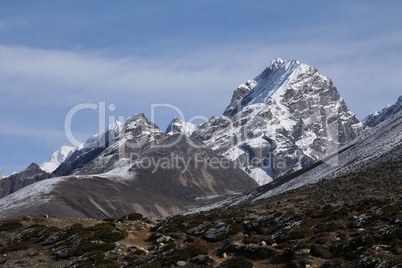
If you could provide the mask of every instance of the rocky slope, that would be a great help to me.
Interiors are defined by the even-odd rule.
[[[278,58],[270,64],[262,73],[252,80],[240,85],[234,93],[231,102],[222,115],[218,118],[213,117],[193,132],[192,136],[202,140],[217,152],[240,163],[245,171],[261,185],[265,184],[275,179],[305,167],[337,150],[341,146],[356,138],[362,131],[363,125],[348,108],[330,79],[319,73],[317,69],[297,61],[284,61]]]
[[[374,168],[352,174],[306,186],[256,202],[221,208],[205,212],[186,215],[177,215],[157,222],[141,219],[141,215],[133,214],[117,220],[107,219],[103,222],[88,219],[36,218],[27,217],[0,222],[0,264],[4,267],[189,267],[367,267],[399,267],[402,263],[402,183],[401,179],[402,157],[392,162],[381,164]]]

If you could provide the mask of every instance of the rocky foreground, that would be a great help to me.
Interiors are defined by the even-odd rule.
[[[179,215],[159,221],[144,219],[141,214],[134,213],[120,219],[106,219],[102,221],[86,219],[40,218],[25,217],[0,222],[0,267],[7,267],[342,267],[402,267],[402,158],[397,161],[381,165],[374,169],[307,186],[247,205],[225,208],[187,215]]]

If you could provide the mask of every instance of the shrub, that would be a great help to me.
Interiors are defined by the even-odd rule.
[[[103,224],[102,222],[102,224],[98,224],[93,227],[89,227],[90,229],[88,230],[93,231],[93,236],[92,234],[91,240],[101,240],[105,242],[117,242],[117,241],[125,239],[128,235],[128,234],[125,230],[114,231],[114,227],[108,223]]]
[[[122,222],[127,221],[136,221],[141,220],[143,219],[143,215],[139,213],[133,213],[126,215],[121,217],[121,218],[118,220]]]
[[[331,222],[324,224],[320,224],[315,227],[314,231],[316,234],[326,232],[336,232],[339,228],[339,227],[336,223],[332,222]]]
[[[389,204],[391,205],[388,205],[383,208],[383,212],[388,216],[397,216],[399,213],[400,209],[398,205],[394,204]]]
[[[314,235],[314,231],[311,228],[307,227],[295,227],[293,230],[292,229],[288,235],[288,239],[290,240],[303,239],[308,238]]]
[[[142,265],[141,267],[144,268],[161,268],[163,267],[161,263],[159,262],[153,262],[151,263],[147,263]]]
[[[2,254],[9,252],[24,250],[28,249],[30,247],[24,242],[18,242],[14,244],[13,244],[1,249],[0,252]]]
[[[253,263],[249,261],[244,258],[238,257],[234,257],[224,262],[220,265],[220,267],[235,268],[252,268],[254,267]]]
[[[208,254],[208,249],[203,245],[199,243],[191,243],[186,245],[186,246],[182,248],[178,248],[174,249],[170,254],[169,252],[169,257],[167,263],[166,262],[167,265],[172,264],[176,264],[178,260],[179,261],[186,261],[191,258],[200,255],[204,255]]]
[[[166,232],[170,232],[185,231],[184,228],[186,227],[186,223],[190,220],[189,216],[185,215],[177,215],[167,220],[166,222],[162,223],[163,228],[165,231]]]
[[[203,234],[203,239],[210,242],[215,242],[223,240],[229,238],[229,237],[238,233],[242,230],[241,226],[235,223],[229,224],[223,222],[219,222],[218,224],[206,231],[204,235]]]
[[[9,221],[5,222],[4,223],[0,225],[0,231],[13,231],[15,230],[23,227],[23,224],[18,221],[14,220],[13,221]]]
[[[354,251],[361,248],[364,249],[366,249],[372,247],[375,243],[375,241],[373,237],[369,235],[364,235],[366,236],[360,236],[354,237],[350,240],[348,245],[346,249],[348,251]]]
[[[128,215],[127,216],[127,220],[132,221],[136,221],[141,220],[143,219],[143,215],[139,213],[132,213]]]
[[[162,248],[163,253],[164,252],[166,252],[171,250],[175,248],[177,245],[175,242],[171,242],[167,244]]]
[[[95,251],[87,253],[86,253],[79,258],[78,259],[78,260],[73,263],[72,267],[88,268],[92,267],[113,268],[118,268],[119,266],[115,261],[107,259],[105,259],[105,255],[103,252],[99,251]]]
[[[246,246],[241,248],[236,252],[236,255],[245,257],[252,260],[256,260],[269,259],[275,256],[276,252],[272,249],[268,247],[262,247],[258,246],[254,247],[250,246]]]
[[[199,243],[189,243],[191,244],[187,244],[187,245],[185,248],[191,257],[195,257],[199,255],[207,255],[208,253],[208,249],[203,245]]]
[[[115,219],[113,218],[109,218],[111,217],[103,219],[103,221],[108,222],[115,222]]]
[[[323,207],[320,210],[312,216],[312,218],[325,218],[332,215],[334,211],[334,209],[331,205],[327,205]]]

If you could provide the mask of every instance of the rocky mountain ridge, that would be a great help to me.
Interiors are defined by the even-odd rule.
[[[105,143],[97,143],[105,146],[94,147],[84,146],[73,154],[52,173],[52,177],[32,184],[11,193],[0,200],[0,217],[12,217],[26,215],[40,215],[44,213],[54,216],[63,217],[89,217],[101,219],[107,217],[116,217],[136,211],[151,217],[156,217],[166,216],[180,212],[184,208],[209,203],[224,196],[233,194],[254,188],[258,186],[249,176],[222,156],[218,155],[198,141],[181,134],[166,135],[154,124],[147,119],[144,114],[137,114],[126,120],[117,137]],[[208,161],[211,159],[227,164],[224,167],[219,165],[215,166]],[[108,137],[107,130],[104,137]]]
[[[366,125],[370,127],[374,127],[384,121],[392,117],[400,111],[402,110],[402,96],[400,96],[397,101],[393,104],[385,107],[380,111],[376,111],[371,114],[364,119],[363,121]]]

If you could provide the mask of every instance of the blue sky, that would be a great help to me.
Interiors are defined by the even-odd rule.
[[[235,1],[184,0],[158,1],[6,1],[0,0],[0,149],[0,167],[5,174],[24,169],[32,162],[42,163],[52,152],[68,142],[64,128],[64,121],[69,110],[80,103],[115,105],[115,111],[106,110],[106,117],[125,117],[142,112],[151,117],[151,104],[166,103],[180,107],[186,119],[199,115],[207,117],[221,114],[229,102],[233,92],[239,84],[256,76],[275,58],[296,59],[316,67],[325,75],[331,77],[350,109],[362,119],[369,113],[395,101],[402,91],[402,1],[271,1],[261,0]],[[80,141],[99,131],[98,110],[85,109],[73,117],[73,133]],[[165,108],[156,111],[155,121],[163,130],[176,113]]]

